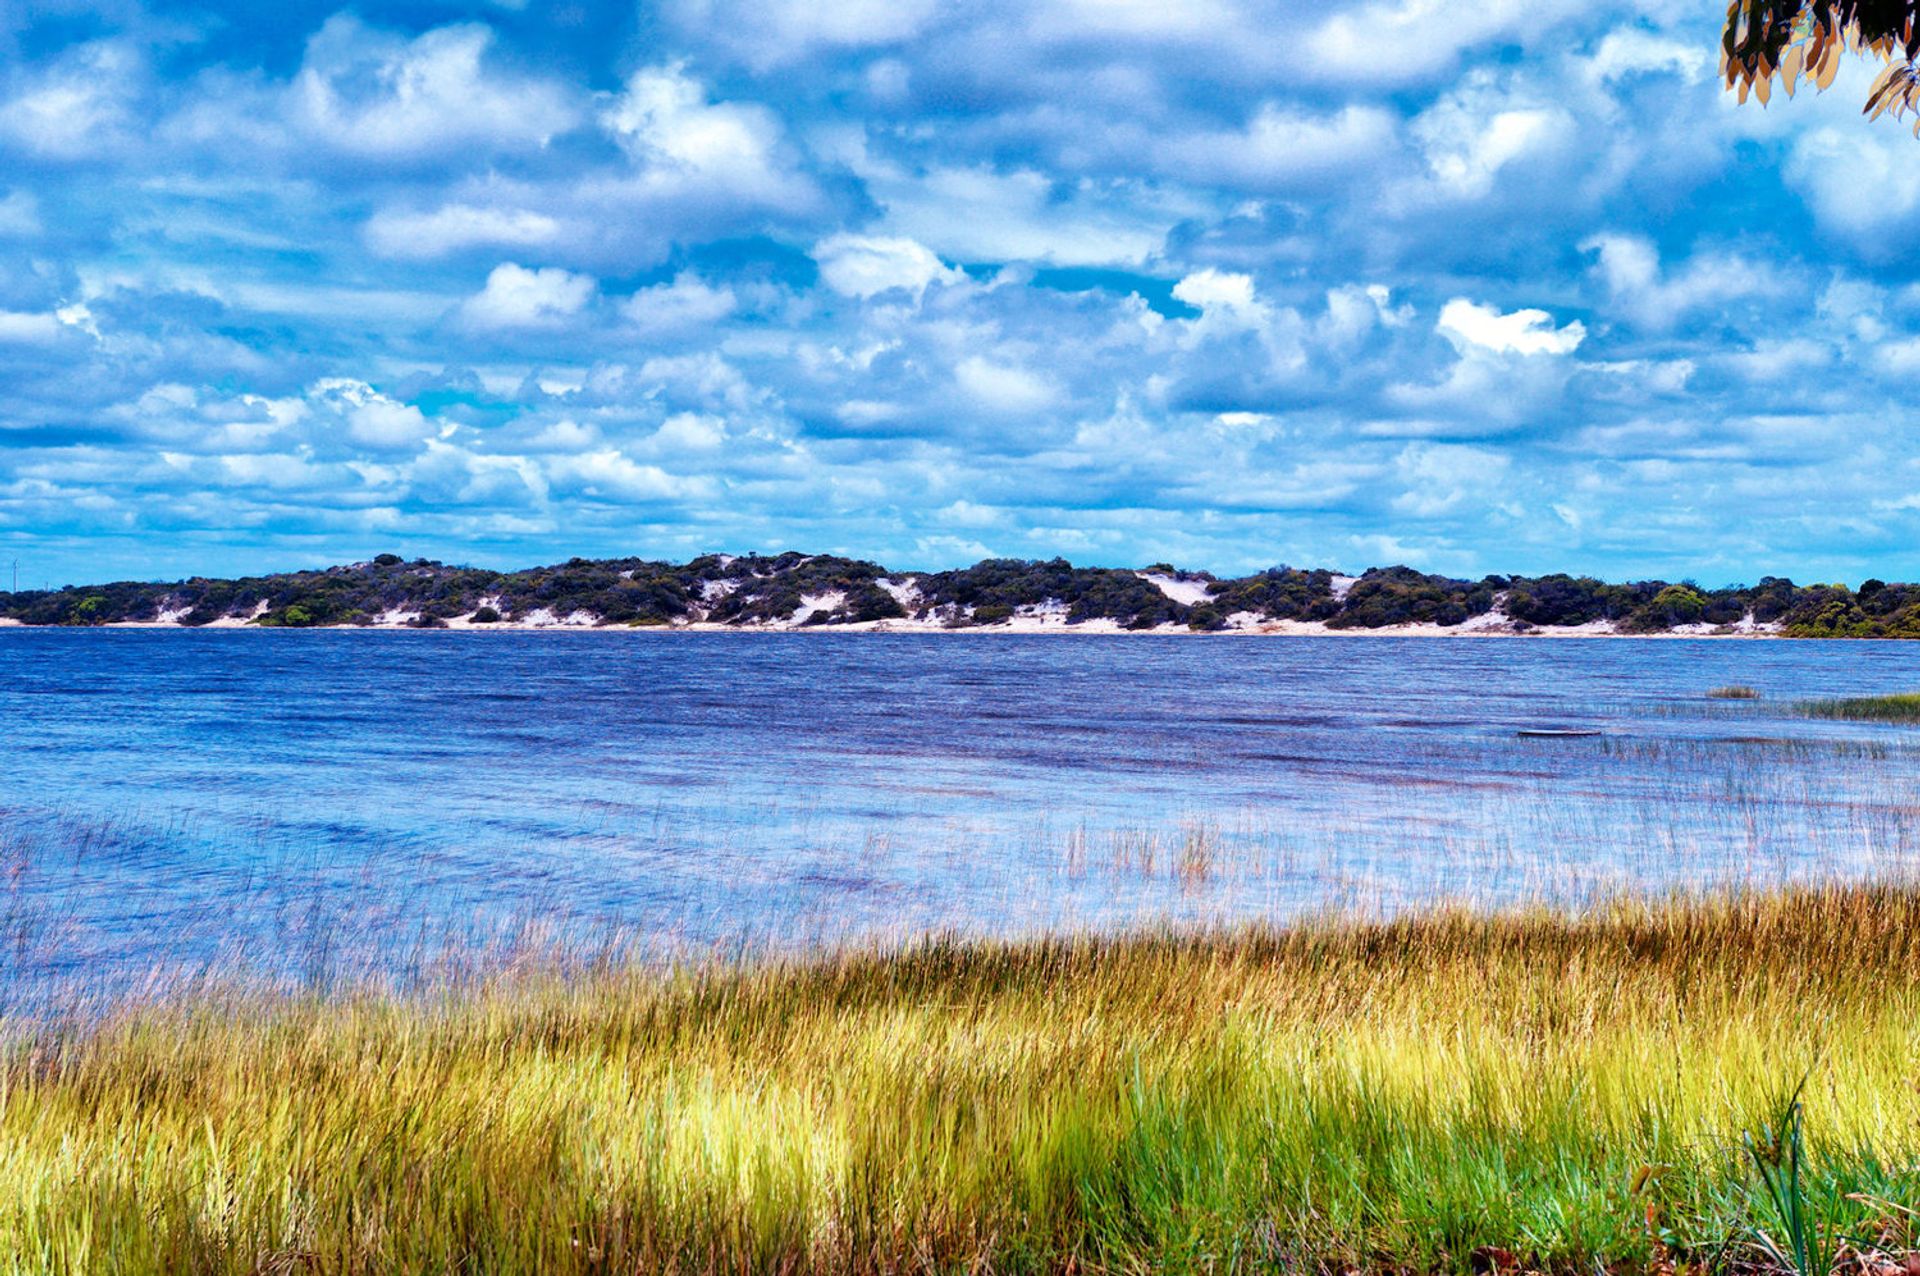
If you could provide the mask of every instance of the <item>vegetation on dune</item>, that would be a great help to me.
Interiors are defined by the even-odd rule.
[[[978,619],[978,609],[989,608],[993,620],[1005,620],[1019,608],[1056,604],[1064,609],[1068,623],[1099,619],[1115,620],[1127,628],[1139,629],[1186,621],[1189,609],[1131,570],[1076,568],[1064,558],[1041,562],[992,558],[967,569],[921,575],[915,580],[928,609],[948,609],[957,623]]]
[[[194,579],[171,583],[127,582],[0,595],[0,615],[29,624],[82,626],[172,618],[191,627],[223,620],[286,628],[398,622],[429,629],[460,620],[479,625],[544,617],[603,625],[657,626],[697,621],[743,626],[794,622],[815,626],[913,618],[954,627],[993,626],[1023,615],[1048,614],[1074,625],[1103,620],[1131,630],[1178,626],[1204,631],[1227,627],[1232,618],[1314,621],[1345,629],[1376,629],[1411,623],[1453,626],[1487,616],[1522,629],[1607,622],[1626,632],[1659,633],[1685,626],[1773,625],[1790,636],[1816,638],[1920,638],[1920,587],[1869,580],[1856,592],[1840,584],[1801,586],[1780,578],[1717,589],[1654,580],[1615,584],[1574,576],[1451,578],[1401,566],[1370,569],[1338,593],[1334,572],[1281,567],[1230,580],[1159,565],[1147,572],[1075,566],[1065,560],[989,559],[968,568],[929,573],[897,573],[870,561],[790,552],[772,556],[702,556],[682,565],[637,558],[586,560],[505,573],[383,554],[366,563],[232,580]],[[1199,589],[1175,598],[1147,575],[1159,573]]]
[[[939,943],[783,964],[518,976],[439,1000],[225,998],[126,1016],[85,1034],[17,1033],[0,1075],[0,1249],[17,1272],[749,1271],[1547,1270],[1564,1272],[1899,1271],[1920,1199],[1920,894],[1887,887],[1609,907],[1591,915],[1463,913],[1208,936]]]

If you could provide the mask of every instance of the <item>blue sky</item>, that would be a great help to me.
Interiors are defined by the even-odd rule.
[[[1851,65],[1828,94],[1736,108],[1715,80],[1718,7],[1547,0],[1374,0],[1313,6],[1225,1],[683,0],[644,6],[393,1],[359,6],[0,2],[0,560],[20,559],[22,583],[270,569],[396,552],[501,566],[590,555],[805,548],[935,568],[994,554],[1248,570],[1273,564],[1693,576],[1706,581],[1920,577],[1920,443],[1906,407],[1920,363],[1920,147],[1899,124],[1857,117],[1873,66]]]

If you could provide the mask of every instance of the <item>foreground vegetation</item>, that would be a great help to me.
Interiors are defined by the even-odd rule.
[[[1591,914],[1454,915],[1193,937],[949,942],[791,962],[662,971],[606,967],[505,977],[445,998],[226,996],[119,1016],[88,1032],[15,1029],[0,1087],[0,1267],[25,1272],[713,1271],[1546,1269],[1569,1272],[1781,1269],[1901,1272],[1920,1191],[1920,892],[1883,887],[1609,907]]]
[[[1516,629],[1606,623],[1628,633],[1662,633],[1680,626],[1767,625],[1795,637],[1920,638],[1920,586],[1865,581],[1856,592],[1843,584],[1803,585],[1767,576],[1758,585],[1705,589],[1688,582],[1640,581],[1613,585],[1587,576],[1488,576],[1474,582],[1387,566],[1348,580],[1328,571],[1283,567],[1229,580],[1158,564],[1144,572],[994,558],[971,567],[932,573],[891,572],[874,562],[789,552],[777,556],[705,555],[682,565],[628,557],[501,572],[383,554],[365,563],[231,580],[200,578],[168,583],[130,582],[0,594],[0,617],[28,624],[79,626],[172,619],[189,627],[236,619],[267,627],[362,625],[386,618],[429,629],[457,619],[480,624],[578,616],[600,625],[658,626],[684,622],[830,625],[913,618],[959,628],[1004,624],[1022,611],[1049,610],[1072,624],[1104,619],[1134,630],[1179,624],[1195,630],[1220,630],[1236,615],[1262,620],[1319,621],[1338,629],[1374,629],[1412,623],[1454,626],[1494,614]],[[1150,577],[1175,581],[1177,599]]]

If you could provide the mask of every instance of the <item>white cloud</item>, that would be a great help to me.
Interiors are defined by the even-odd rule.
[[[663,448],[676,452],[708,452],[720,447],[727,439],[726,423],[717,416],[687,412],[682,412],[667,418],[653,436],[654,443]]]
[[[1023,367],[991,361],[979,356],[972,356],[962,361],[955,369],[955,381],[962,393],[976,404],[991,411],[1017,415],[1031,415],[1048,409],[1059,401],[1059,391],[1046,379]]]
[[[1662,35],[1642,28],[1629,27],[1612,30],[1602,39],[1587,63],[1590,74],[1604,83],[1641,74],[1664,73],[1676,75],[1688,83],[1698,83],[1712,69],[1712,59],[1706,48],[1699,44]]]
[[[527,269],[509,261],[494,268],[481,292],[468,299],[460,309],[466,324],[479,329],[505,329],[555,326],[585,309],[596,289],[592,277],[556,268]]]
[[[53,313],[17,312],[0,310],[0,342],[24,344],[43,344],[57,339],[64,327],[61,322]]]
[[[416,448],[437,433],[437,428],[414,406],[391,398],[364,382],[348,378],[327,378],[315,383],[308,391],[309,402],[342,425],[347,439],[373,451],[396,451]]]
[[[637,159],[655,170],[746,192],[771,192],[788,184],[775,155],[783,131],[773,114],[761,105],[710,101],[705,86],[685,73],[682,64],[644,69],[630,77],[623,91],[601,115],[602,124]]]
[[[405,259],[432,259],[475,247],[530,247],[550,244],[561,234],[561,222],[545,214],[522,209],[502,209],[463,204],[448,204],[430,212],[383,211],[368,222],[366,236],[369,247],[383,256]]]
[[[1317,114],[1270,102],[1263,104],[1244,130],[1168,136],[1158,149],[1155,162],[1162,173],[1188,181],[1196,177],[1250,190],[1287,190],[1303,188],[1341,173],[1366,171],[1380,166],[1397,144],[1395,115],[1375,106],[1349,105],[1333,113]]]
[[[735,312],[739,301],[731,288],[711,286],[694,273],[682,271],[671,282],[637,291],[622,304],[622,310],[632,324],[644,331],[652,333],[679,332],[713,325]]]
[[[37,200],[31,192],[16,189],[0,199],[0,235],[15,237],[28,237],[39,233],[42,229]]]
[[[1395,471],[1404,489],[1393,501],[1394,509],[1418,517],[1432,517],[1450,512],[1474,497],[1484,498],[1501,486],[1512,463],[1507,455],[1483,447],[1419,442],[1408,445],[1395,459]]]
[[[1587,6],[1574,0],[1484,0],[1465,6],[1454,0],[1383,0],[1332,14],[1306,33],[1295,61],[1303,74],[1319,79],[1382,85],[1404,84],[1431,78],[1450,70],[1464,51],[1482,45],[1512,42],[1544,36],[1567,17],[1589,11]]]
[[[812,251],[826,285],[844,295],[866,298],[895,290],[909,292],[918,300],[933,283],[952,284],[965,280],[964,272],[947,266],[929,249],[910,238],[840,234],[819,242]]]
[[[1698,256],[1677,273],[1663,272],[1656,246],[1645,237],[1607,233],[1581,243],[1582,251],[1598,254],[1594,271],[1604,283],[1616,309],[1640,326],[1659,331],[1667,330],[1694,309],[1722,307],[1737,298],[1778,293],[1782,289],[1772,269],[1765,264],[1723,255]]]
[[[868,160],[858,171],[886,211],[883,230],[919,241],[948,259],[970,262],[1032,261],[1060,265],[1138,264],[1157,251],[1181,213],[1154,205],[1155,195],[1128,187],[1104,187],[1087,181],[1060,189],[1043,173],[1027,168],[1003,174],[988,168],[935,167],[918,174]]]
[[[1920,371],[1920,337],[1910,337],[1883,343],[1877,350],[1878,362],[1885,371],[1901,378],[1909,378]]]
[[[1915,144],[1906,129],[1877,130],[1857,121],[1843,128],[1818,128],[1796,140],[1783,170],[1788,181],[1801,192],[1819,221],[1879,253],[1890,254],[1896,246],[1879,241],[1887,230],[1911,227],[1920,211],[1920,164],[1915,164]]]
[[[617,500],[643,502],[670,500],[711,493],[713,486],[710,482],[673,475],[659,466],[637,462],[617,448],[604,448],[574,456],[558,456],[547,462],[548,477],[556,484],[570,485],[588,496]]]
[[[1215,309],[1239,313],[1255,313],[1261,308],[1255,296],[1254,281],[1250,275],[1209,268],[1184,277],[1173,286],[1172,295],[1177,299],[1202,310]]]
[[[512,149],[542,146],[577,124],[580,112],[568,93],[555,83],[493,71],[484,63],[494,35],[479,23],[442,27],[406,41],[372,29],[344,13],[331,18],[308,43],[305,60],[292,85],[296,114],[308,132],[335,148],[369,157],[405,158],[473,145]]]
[[[1543,310],[1526,309],[1504,314],[1495,307],[1455,297],[1444,305],[1436,329],[1462,350],[1474,348],[1500,353],[1563,355],[1572,353],[1585,338],[1585,325],[1576,320],[1556,329],[1552,315]]]
[[[935,0],[837,0],[833,3],[820,3],[816,0],[681,0],[672,9],[677,25],[686,31],[736,49],[757,66],[764,67],[799,61],[821,48],[868,48],[896,43],[917,34],[937,11]]]
[[[86,159],[115,144],[132,122],[132,93],[144,70],[137,55],[125,45],[103,41],[76,46],[23,85],[17,93],[0,104],[0,137],[6,137],[25,150],[60,159]]]
[[[1488,194],[1499,174],[1511,165],[1554,151],[1570,142],[1578,127],[1566,109],[1517,100],[1495,88],[1485,76],[1475,76],[1461,89],[1447,96],[1417,119],[1412,128],[1421,143],[1431,176],[1441,191],[1456,198],[1474,199]]]

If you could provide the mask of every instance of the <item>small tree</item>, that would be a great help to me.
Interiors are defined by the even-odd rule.
[[[1915,0],[1731,0],[1724,30],[1722,68],[1727,83],[1743,103],[1751,92],[1766,104],[1776,77],[1790,97],[1803,78],[1823,90],[1833,82],[1842,54],[1849,52],[1873,55],[1887,64],[1871,88],[1863,113],[1875,118],[1886,112],[1897,118],[1913,113],[1915,135],[1920,137],[1920,77],[1914,62],[1920,55],[1920,3]]]

